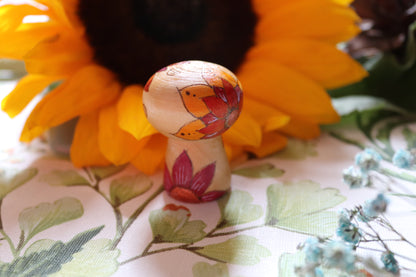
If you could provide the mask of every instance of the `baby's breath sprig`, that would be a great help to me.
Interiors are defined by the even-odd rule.
[[[403,258],[416,265],[416,260],[395,252],[390,248],[389,243],[393,241],[398,242],[406,243],[416,248],[416,245],[404,237],[389,221],[384,215],[389,205],[390,201],[383,193],[379,193],[374,199],[367,201],[363,204],[352,209],[344,209],[339,212],[338,223],[335,237],[326,239],[313,237],[309,238],[299,247],[303,252],[305,256],[305,264],[295,269],[297,276],[306,277],[321,277],[328,273],[332,274],[335,270],[339,276],[399,276],[402,270],[411,270],[400,265],[397,258]],[[359,255],[357,249],[363,249],[375,252],[379,258],[379,263]]]

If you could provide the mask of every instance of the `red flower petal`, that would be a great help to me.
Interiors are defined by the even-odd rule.
[[[207,96],[209,97],[204,97],[203,100],[206,105],[211,112],[217,117],[220,118],[224,118],[226,115],[228,111],[228,106],[226,102],[225,102],[220,98],[216,96]]]
[[[240,87],[236,86],[236,88],[233,87],[231,83],[224,79],[222,79],[223,87],[224,85],[225,95],[227,99],[226,103],[227,102],[230,108],[236,108],[241,98],[241,95],[239,95],[237,90],[236,89]],[[241,89],[239,92],[241,93]]]
[[[198,131],[203,134],[204,134],[208,135],[203,138],[206,138],[207,136],[211,137],[220,134],[226,130],[225,125],[225,119],[218,119],[218,120],[199,130]]]
[[[207,202],[215,200],[223,196],[227,191],[211,191],[201,196],[200,199],[201,202]]]
[[[205,124],[206,126],[209,125],[218,120],[219,119],[212,114],[213,113],[209,113],[207,114],[201,119]]]
[[[193,169],[192,162],[189,157],[186,151],[184,150],[179,156],[176,160],[173,166],[172,170],[172,174],[173,184],[175,185],[179,185],[185,187],[189,187],[193,174]]]
[[[215,162],[213,162],[199,171],[200,172],[196,173],[191,183],[190,189],[194,192],[195,195],[200,196],[205,192],[211,183],[215,172],[216,166]]]
[[[175,187],[170,193],[170,196],[180,201],[191,203],[200,203],[201,201],[193,192],[188,189],[179,187]]]
[[[213,89],[217,97],[221,98],[224,103],[229,104],[227,100],[227,95],[226,97],[227,92],[224,87],[222,87],[214,86]],[[224,79],[221,80],[224,81]]]
[[[238,109],[234,110],[227,116],[226,123],[226,128],[228,128],[233,125],[236,120],[238,119],[240,112],[240,110],[236,110]]]
[[[165,163],[164,176],[164,186],[165,190],[169,192],[170,191],[172,190],[173,186],[174,186],[168,169]]]

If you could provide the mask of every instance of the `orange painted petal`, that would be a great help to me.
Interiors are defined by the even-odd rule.
[[[117,109],[115,105],[111,105],[102,109],[99,115],[99,131],[98,135],[99,147],[104,156],[115,165],[121,165],[129,162],[134,159],[146,143],[149,137],[138,141],[131,134],[119,128],[118,122]]]
[[[153,134],[157,132],[153,127],[148,121],[144,112],[141,93],[143,88],[138,85],[132,85],[125,88],[117,104],[118,120],[118,124],[121,129],[131,134],[138,140]]]
[[[303,1],[296,1],[264,15],[260,20],[256,28],[257,42],[264,42],[286,37],[299,37],[317,39],[334,43],[348,40],[360,32],[358,25],[359,18],[351,8],[328,1],[314,1],[307,0]]]
[[[40,74],[60,76],[68,76],[73,74],[81,68],[90,64],[91,64],[93,55],[92,51],[87,42],[70,29],[65,29],[55,36],[45,39],[39,43],[24,56],[26,69],[29,73],[36,74]]]
[[[39,135],[46,129],[60,124],[80,115],[86,114],[110,103],[115,101],[119,95],[121,90],[121,86],[115,79],[112,73],[101,67],[92,65],[82,69],[76,73],[69,79],[45,96],[37,105],[32,112],[27,120],[22,133],[21,141],[29,141]]]
[[[281,39],[268,43],[258,45],[250,50],[247,57],[250,60],[256,60],[261,59],[283,64],[303,74],[316,81],[323,86],[327,88],[333,88],[342,86],[356,82],[368,75],[364,68],[357,62],[345,53],[337,49],[334,45],[314,40],[299,38],[292,38],[290,39]]]
[[[74,136],[71,147],[70,152],[70,156],[72,161],[74,165],[78,167],[93,166],[103,166],[111,164],[104,156],[101,152],[98,145],[98,112],[94,112],[80,117],[77,123]]]
[[[306,119],[315,123],[327,123],[339,121],[339,116],[333,108],[331,103],[331,99],[323,88],[303,75],[298,73],[287,67],[272,62],[257,60],[252,60],[244,64],[240,70],[238,76],[245,88],[245,94],[249,97],[263,103],[266,103],[276,109],[288,115]]]
[[[233,126],[223,134],[223,138],[226,143],[237,146],[248,145],[256,147],[260,145],[261,141],[262,133],[260,124],[243,108],[241,113],[239,117]]]
[[[192,85],[194,86],[187,87],[181,90],[180,93],[183,102],[187,110],[196,117],[202,117],[210,112],[210,111],[202,99],[202,98],[215,95],[215,93],[212,88],[206,85]]]
[[[245,150],[249,152],[254,153],[257,157],[261,158],[269,155],[278,151],[279,150],[283,149],[287,144],[287,138],[284,136],[276,132],[268,132],[263,135],[263,138],[260,146],[258,147],[245,147]]]
[[[290,122],[279,130],[279,132],[283,133],[290,136],[296,137],[302,139],[312,139],[318,137],[320,134],[320,128],[318,124],[313,123],[303,120],[295,118],[291,118]]]
[[[52,23],[35,23],[31,24],[24,24],[23,27],[19,28],[16,31],[0,32],[0,41],[3,43],[0,43],[0,58],[23,59],[24,55],[31,49],[41,41],[45,39],[53,36],[57,34],[61,31],[60,27]]]
[[[12,118],[21,112],[32,99],[49,85],[53,82],[59,80],[55,77],[53,77],[38,75],[27,75],[21,79],[17,85],[12,92],[3,99],[1,105],[2,110],[6,112]]]
[[[175,136],[183,138],[190,140],[198,140],[205,136],[206,135],[198,131],[206,127],[206,126],[201,120],[197,119],[189,123],[184,126],[176,133],[175,132]]]
[[[246,97],[244,100],[244,109],[261,125],[263,130],[266,132],[280,128],[288,123],[290,119],[290,117],[283,113],[266,104],[256,101],[250,98]]]
[[[167,138],[160,134],[153,134],[143,148],[140,150],[138,154],[131,162],[134,166],[146,174],[150,175],[154,174],[156,170],[162,168],[164,161],[167,144]]]

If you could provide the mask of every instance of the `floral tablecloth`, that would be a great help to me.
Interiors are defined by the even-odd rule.
[[[362,227],[369,234],[377,234],[382,241],[366,239],[361,242],[355,253],[364,259],[372,259],[378,268],[385,266],[379,256],[385,251],[384,242],[396,255],[402,276],[416,276],[416,220],[415,213],[416,175],[410,170],[400,169],[392,164],[392,155],[400,148],[416,148],[416,125],[413,117],[402,113],[381,101],[373,101],[348,99],[334,103],[344,116],[342,123],[325,128],[322,137],[313,141],[291,140],[284,151],[263,159],[255,159],[233,164],[232,191],[218,201],[205,204],[184,204],[171,198],[161,189],[162,172],[148,177],[130,166],[76,169],[67,158],[55,155],[42,138],[28,145],[18,143],[18,138],[27,112],[11,120],[4,113],[0,114],[0,276],[192,276],[196,277],[213,276],[247,277],[254,276],[295,276],[295,268],[305,263],[304,253],[297,248],[310,237],[333,240],[339,239],[339,212],[343,209],[352,210],[374,198],[382,191],[389,200],[388,209],[383,216],[395,230],[374,224]],[[343,180],[343,171],[353,165],[356,154],[366,147],[377,150],[384,158],[379,167],[371,172],[371,185],[365,184],[360,188],[352,189]],[[0,87],[0,99],[14,87],[15,82],[3,82]],[[366,267],[359,272],[366,275],[375,270]],[[338,276],[332,270],[324,271],[325,276]]]

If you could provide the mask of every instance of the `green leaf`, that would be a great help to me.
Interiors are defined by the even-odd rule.
[[[74,237],[73,239],[66,243],[60,241],[54,242],[50,240],[45,240],[37,241],[29,247],[23,256],[15,259],[9,263],[0,264],[0,276],[27,277],[40,277],[47,276],[60,270],[63,264],[70,262],[73,258],[73,255],[81,250],[83,246],[102,230],[103,226],[95,228],[82,233]]]
[[[218,228],[224,228],[237,225],[247,223],[256,220],[262,216],[263,212],[261,206],[252,204],[253,198],[248,192],[242,191],[232,191],[232,192],[221,198],[217,201],[221,214],[221,222]]]
[[[123,165],[121,166],[116,166],[98,167],[93,167],[89,168],[94,175],[98,180],[104,179],[111,176],[116,174],[122,171],[127,166]]]
[[[236,264],[243,265],[254,265],[260,262],[262,258],[268,257],[272,254],[268,249],[263,246],[259,245],[256,238],[249,236],[244,235],[240,235],[221,243],[208,245],[201,248],[194,251],[203,256],[216,261],[220,262]]]
[[[113,180],[110,185],[110,198],[112,203],[117,206],[122,204],[133,198],[134,198],[144,193],[150,189],[152,185],[152,181],[147,175],[143,174],[137,174],[133,176],[124,176],[120,178]]]
[[[301,181],[296,183],[276,184],[270,185],[267,190],[267,198],[268,200],[266,218],[266,224],[272,226],[296,232],[324,236],[332,235],[337,225],[337,217],[335,212],[325,211],[345,201],[345,197],[341,196],[338,190],[333,188],[329,188],[321,189],[319,184],[309,181]]]
[[[410,128],[406,127],[405,127],[402,132],[403,135],[406,141],[407,145],[407,149],[409,150],[415,148],[416,148],[416,132],[412,131]]]
[[[190,210],[183,206],[177,206],[173,204],[169,204],[162,209],[152,211],[149,216],[149,221],[153,232],[154,242],[158,243],[163,242],[190,243],[196,242],[204,238],[207,234],[203,231],[206,226],[204,222],[200,220],[188,221],[191,215]]]
[[[53,203],[42,203],[35,207],[27,208],[20,213],[18,221],[21,229],[27,241],[35,235],[40,232],[53,226],[81,217],[83,213],[83,208],[81,202],[74,198],[66,197],[58,200]]]
[[[113,250],[110,248],[111,244],[111,240],[107,239],[99,239],[97,240],[92,240],[86,243],[81,250],[73,255],[73,259],[69,262],[64,264],[60,270],[49,277],[58,277],[71,276],[75,273],[79,276],[99,276],[101,277],[110,276],[116,272],[119,266],[117,259],[121,252],[117,249]]]
[[[247,177],[256,178],[281,177],[284,173],[285,172],[281,169],[276,168],[273,164],[269,163],[265,163],[260,165],[238,169],[233,171],[233,174],[235,174]]]
[[[89,185],[89,182],[76,171],[72,170],[54,170],[44,175],[39,180],[47,183],[52,186],[72,186],[85,185]]]
[[[230,277],[228,268],[226,264],[222,263],[217,263],[213,265],[203,262],[199,262],[195,264],[194,265],[192,269],[193,275],[193,277]]]
[[[316,142],[314,141],[308,141],[290,138],[287,145],[282,151],[277,152],[274,156],[280,159],[299,160],[303,160],[309,157],[314,157],[318,155],[318,153],[316,150]]]
[[[39,171],[35,168],[27,168],[27,169],[20,171],[19,171],[12,169],[0,169],[0,199],[2,199],[9,193],[18,187],[22,185],[32,179],[38,172]]]

